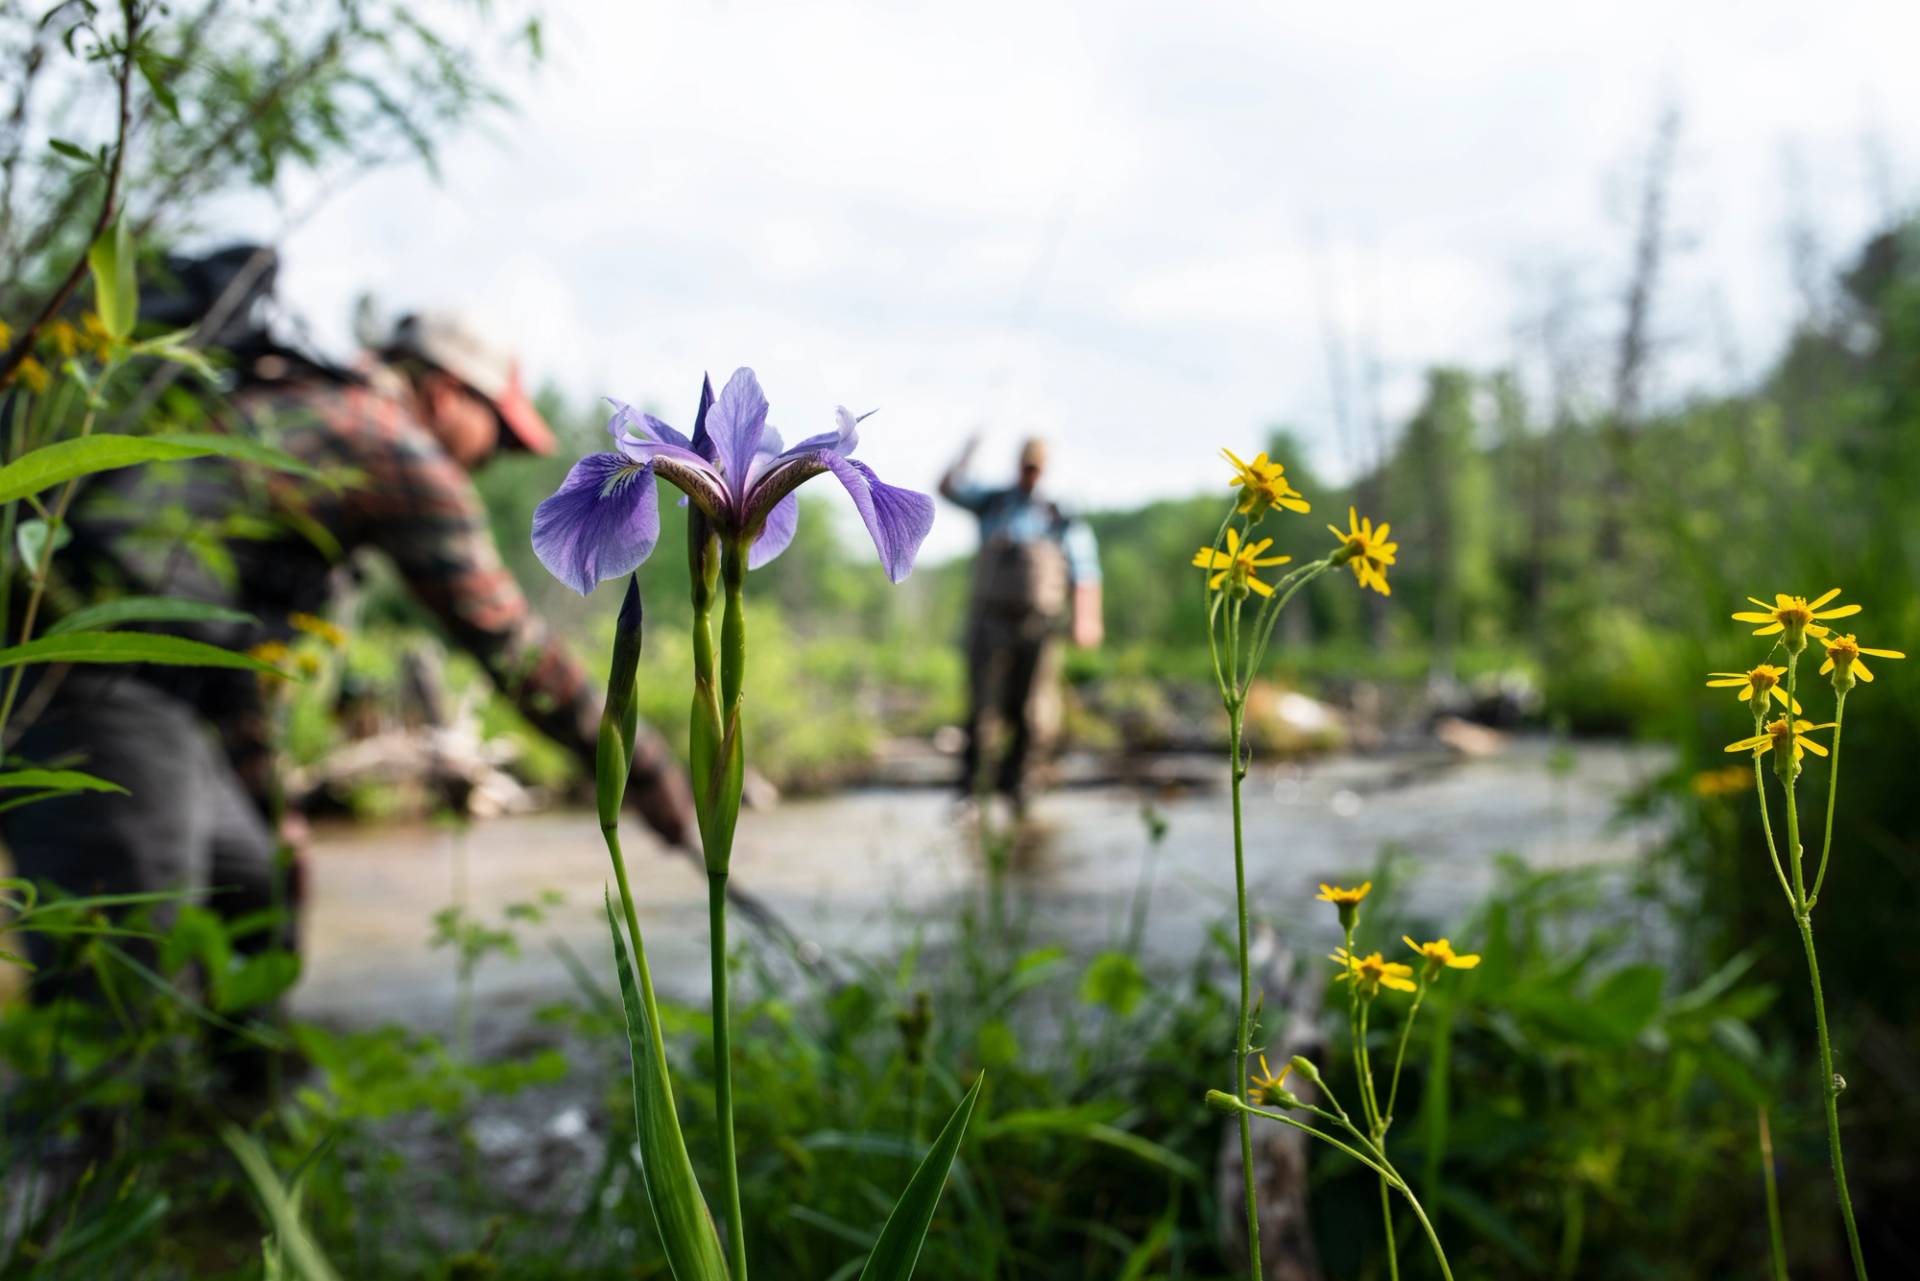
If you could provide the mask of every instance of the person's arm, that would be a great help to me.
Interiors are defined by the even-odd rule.
[[[1062,536],[1072,591],[1071,614],[1071,637],[1074,644],[1083,648],[1096,648],[1104,642],[1102,575],[1099,564],[1097,542],[1090,527],[1080,520],[1070,520]]]
[[[991,496],[990,490],[968,479],[968,469],[980,438],[976,435],[966,441],[960,454],[941,477],[938,490],[942,497],[971,512],[977,514],[983,510]]]
[[[480,661],[495,683],[536,730],[571,751],[592,772],[602,700],[585,673],[531,609],[494,543],[483,506],[468,474],[420,429],[385,433],[370,452],[363,498],[366,537],[394,561],[414,596],[438,617],[454,642]],[[689,845],[694,828],[690,788],[662,738],[642,725],[636,739],[628,800],[669,844]]]

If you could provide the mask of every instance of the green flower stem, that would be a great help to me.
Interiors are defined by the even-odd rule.
[[[1446,1281],[1453,1281],[1451,1270],[1436,1230],[1426,1214],[1418,1199],[1404,1183],[1399,1184],[1399,1189],[1417,1218],[1426,1234],[1438,1265]]]
[[[1832,846],[1833,823],[1838,786],[1841,744],[1844,722],[1844,711],[1847,695],[1846,691],[1839,691],[1836,698],[1835,729],[1829,773],[1828,800],[1822,853],[1811,892],[1808,897],[1806,908],[1810,911],[1817,902],[1825,877]]]
[[[1308,564],[1283,577],[1276,585],[1276,594],[1262,611],[1247,677],[1248,685],[1262,662],[1273,631],[1282,610],[1297,592],[1332,566],[1333,562],[1330,556]]]
[[[1756,752],[1752,757],[1755,779],[1756,796],[1768,849],[1776,875],[1792,911],[1799,911],[1792,886],[1788,882],[1778,852],[1770,820],[1761,755]],[[1756,733],[1761,732],[1764,718],[1756,718]]]
[[[1758,1144],[1768,1218],[1773,1281],[1788,1281],[1788,1275],[1781,1214],[1768,1115],[1764,1105],[1757,1108],[1758,1126]]]
[[[1384,1157],[1376,1159],[1324,1132],[1286,1115],[1248,1106],[1244,1113],[1276,1121],[1321,1139],[1374,1171],[1380,1177],[1383,1186],[1398,1191],[1406,1199],[1425,1231],[1437,1263],[1446,1281],[1454,1281],[1450,1266],[1436,1232],[1418,1199],[1404,1180]],[[1323,1116],[1327,1114],[1309,1105],[1308,1110]],[[1334,1100],[1329,1089],[1327,1096],[1330,1102]]]
[[[1359,1029],[1359,1054],[1363,1072],[1362,1083],[1363,1097],[1369,1112],[1369,1124],[1375,1148],[1383,1154],[1387,1125],[1379,1106],[1371,1070],[1370,1055],[1367,1045],[1372,999],[1361,1002]],[[1397,1253],[1397,1241],[1393,1226],[1387,1181],[1382,1177],[1380,1184],[1381,1206],[1391,1281],[1398,1281],[1400,1274]]]
[[[728,961],[726,940],[727,886],[732,837],[739,804],[737,790],[729,787],[719,804],[731,806],[734,812],[722,817],[725,849],[706,851],[709,874],[710,955],[716,1115],[720,1131],[722,1191],[732,1281],[747,1281],[747,1259],[733,1110]],[[731,544],[724,549],[722,572],[725,596],[720,642],[720,690],[723,751],[714,765],[714,780],[721,780],[732,767],[731,758],[739,753],[740,707],[746,662],[744,587],[747,554],[743,545]]]
[[[47,589],[53,556],[58,542],[57,536],[76,493],[79,481],[77,476],[64,484],[46,521],[46,535],[38,564],[29,566],[32,583],[24,610],[22,625],[15,644],[24,644],[32,639],[39,611]],[[10,673],[4,695],[0,700],[0,739],[5,735],[28,665],[19,663]],[[85,439],[90,435],[96,421],[100,402],[98,393],[112,376],[116,363],[110,360],[103,369],[80,426],[78,438]],[[115,169],[117,173],[119,161],[116,154]]]
[[[1249,1101],[1248,1064],[1252,1037],[1249,920],[1245,865],[1242,788],[1245,770],[1242,760],[1243,705],[1237,698],[1228,704],[1231,763],[1231,794],[1238,935],[1239,1006],[1233,1065],[1234,1094],[1242,1105],[1239,1121],[1251,1281],[1263,1279],[1260,1255],[1257,1188],[1255,1183],[1250,1115],[1244,1110]],[[1230,612],[1230,646],[1237,647],[1238,605],[1236,601]]]
[[[1395,1114],[1398,1083],[1411,1030],[1416,1019],[1429,986],[1431,966],[1423,968],[1421,980],[1405,1022],[1394,1060],[1388,1101],[1383,1120],[1389,1127]]]
[[[1838,1087],[1834,1073],[1831,1044],[1811,924],[1810,905],[1804,888],[1795,785],[1796,769],[1790,764],[1783,773],[1787,804],[1787,840],[1794,874],[1795,914],[1807,959],[1820,1055],[1821,1089],[1825,1105],[1831,1162],[1836,1196],[1841,1210],[1857,1281],[1867,1281],[1868,1275],[1846,1180],[1837,1111]],[[1789,716],[1794,701],[1799,653],[1794,652],[1789,670]],[[1774,750],[1792,752],[1792,735],[1785,746]]]
[[[1242,1113],[1243,1116],[1256,1116],[1272,1120],[1299,1130],[1323,1141],[1371,1169],[1383,1178],[1392,1180],[1396,1187],[1400,1186],[1397,1175],[1375,1158],[1335,1137],[1321,1130],[1281,1113],[1272,1112],[1249,1105]]]
[[[732,1092],[726,936],[726,901],[727,872],[709,873],[710,954],[713,995],[713,1044],[716,1068],[715,1099],[722,1155],[723,1199],[727,1223],[731,1276],[744,1281],[747,1275],[746,1247],[738,1174]]]

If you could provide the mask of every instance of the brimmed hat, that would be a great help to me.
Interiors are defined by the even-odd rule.
[[[491,344],[463,317],[451,312],[425,312],[409,313],[398,322],[385,349],[387,356],[414,356],[454,376],[491,403],[504,425],[522,448],[536,454],[551,454],[558,445],[554,434],[526,394],[520,382],[518,364],[511,354]]]

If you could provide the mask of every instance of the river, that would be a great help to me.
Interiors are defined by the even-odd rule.
[[[1245,785],[1249,878],[1255,909],[1281,926],[1327,924],[1325,907],[1312,902],[1316,881],[1363,879],[1388,845],[1405,849],[1408,893],[1443,928],[1487,891],[1498,852],[1512,852],[1536,867],[1633,863],[1661,833],[1652,823],[1621,819],[1619,801],[1669,759],[1660,749],[1605,742],[1557,745],[1542,737],[1516,737],[1483,757],[1432,749],[1256,765]],[[601,894],[610,872],[592,813],[580,811],[495,819],[457,833],[434,825],[338,826],[318,833],[309,864],[305,975],[294,997],[297,1015],[353,1026],[395,1021],[437,1030],[450,1026],[457,992],[453,953],[430,946],[433,913],[455,902],[495,924],[509,904],[559,895],[538,924],[519,924],[519,956],[488,955],[472,977],[484,1023],[496,1012],[527,1009],[574,989],[552,940],[558,939],[599,970],[611,972]],[[928,788],[871,788],[743,813],[733,864],[734,881],[766,902],[820,955],[889,955],[918,935],[936,942],[983,877],[977,840],[943,792]],[[1103,785],[1060,789],[1037,801],[1006,879],[1006,898],[1052,940],[1092,950],[1123,932],[1145,870],[1150,876],[1148,954],[1187,957],[1232,909],[1231,821],[1224,787],[1159,788],[1153,800],[1168,826],[1150,867],[1140,788]],[[662,991],[695,1000],[705,996],[707,911],[704,875],[630,823],[624,837],[648,953]],[[1212,768],[1188,758],[1184,773]]]

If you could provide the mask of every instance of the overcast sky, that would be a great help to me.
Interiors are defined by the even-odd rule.
[[[862,452],[889,481],[930,486],[960,440],[984,429],[983,465],[999,472],[1026,432],[1056,441],[1055,488],[1071,502],[1105,505],[1221,484],[1218,446],[1256,448],[1269,423],[1297,424],[1327,471],[1349,470],[1360,447],[1336,430],[1326,340],[1378,351],[1388,414],[1404,414],[1431,362],[1495,365],[1521,350],[1556,278],[1570,280],[1595,349],[1617,321],[1639,171],[1664,103],[1684,115],[1672,219],[1679,242],[1658,311],[1664,395],[1765,364],[1797,304],[1785,242],[1797,206],[1833,257],[1913,190],[1919,171],[1919,6],[1831,1],[1821,4],[1185,4],[656,0],[549,5],[549,63],[511,86],[519,110],[448,147],[439,184],[414,171],[374,174],[331,200],[287,239],[285,291],[328,344],[345,347],[351,298],[372,287],[390,307],[451,303],[470,309],[519,345],[533,381],[553,380],[579,401],[606,393],[649,404],[685,426],[701,372],[755,366],[789,440],[827,426],[834,404],[882,411],[863,432]],[[967,523],[946,519],[937,547],[964,546]]]

